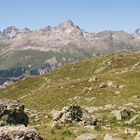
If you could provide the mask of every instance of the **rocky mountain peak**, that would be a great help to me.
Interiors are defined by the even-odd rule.
[[[21,29],[17,28],[14,26],[11,26],[7,27],[7,28],[3,30],[4,31],[0,33],[0,36],[7,39],[12,39],[16,37],[17,35],[25,33],[31,32],[31,30],[27,28]]]
[[[59,27],[64,28],[75,28],[76,27],[74,23],[72,22],[74,21],[68,20],[63,23],[59,25]]]
[[[68,20],[64,22],[64,25],[67,26],[74,26],[74,24],[72,20]]]
[[[140,28],[138,28],[135,30],[135,34],[139,35],[140,37]]]
[[[19,29],[14,26],[11,26],[7,27],[7,28],[3,30],[2,36],[7,39],[11,39],[16,36],[16,35],[19,30]]]

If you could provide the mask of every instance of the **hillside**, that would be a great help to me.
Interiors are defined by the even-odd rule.
[[[52,72],[48,74],[39,76],[25,78],[18,82],[13,85],[9,86],[5,89],[0,89],[0,98],[8,98],[17,99],[24,103],[28,111],[32,113],[32,116],[30,120],[30,125],[34,126],[40,133],[43,138],[47,140],[65,140],[72,140],[79,135],[87,132],[92,133],[98,135],[97,140],[102,140],[106,133],[107,134],[111,135],[119,140],[125,139],[129,140],[133,140],[138,130],[139,132],[140,118],[140,113],[139,115],[140,107],[140,95],[139,97],[140,87],[139,85],[140,81],[140,53],[138,52],[136,53],[116,54],[106,55],[108,56],[97,57],[78,62],[76,62],[62,66],[56,69]],[[71,123],[53,126],[52,128],[51,123],[53,119],[53,114],[58,110],[62,110],[66,106],[72,104],[76,104],[81,106],[85,108],[95,116],[104,120],[104,122],[101,126],[97,127],[84,127],[79,125],[75,123]],[[124,106],[127,109],[132,110],[132,116],[125,117],[121,120],[117,120],[117,118],[111,113],[117,110],[123,110]],[[132,117],[134,120],[133,122]]]

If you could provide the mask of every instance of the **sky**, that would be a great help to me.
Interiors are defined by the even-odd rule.
[[[124,30],[128,32],[134,32],[135,28],[140,28],[140,0],[0,0],[0,29],[1,31],[8,26],[15,26],[19,28],[22,28],[27,27],[33,30],[45,27],[49,25],[54,26],[64,22],[65,21],[70,19],[71,20],[77,25],[81,28],[87,31],[92,32],[97,32],[105,30]]]

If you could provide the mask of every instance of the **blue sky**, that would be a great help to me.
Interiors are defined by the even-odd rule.
[[[71,19],[75,24],[80,26],[82,28],[90,32],[98,32],[104,30],[121,30],[121,29],[125,30],[129,32],[133,32],[136,28],[140,27],[140,0],[0,0],[0,30],[2,30],[8,26],[9,26],[13,25],[18,27],[21,28],[27,27],[33,29],[37,29],[50,25],[52,26],[57,25],[69,19]]]

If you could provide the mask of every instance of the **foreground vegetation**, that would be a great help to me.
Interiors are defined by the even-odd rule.
[[[114,54],[106,56],[98,57],[62,66],[58,68],[52,72],[48,74],[34,77],[28,77],[23,79],[15,84],[8,87],[0,90],[0,98],[8,98],[17,99],[24,103],[26,107],[32,111],[35,110],[36,114],[32,116],[29,124],[37,128],[43,138],[49,140],[59,140],[63,139],[68,140],[73,140],[77,136],[85,132],[89,132],[98,134],[98,140],[103,139],[103,136],[107,133],[115,134],[118,139],[126,139],[130,140],[134,138],[135,134],[130,134],[128,135],[124,134],[124,129],[128,127],[136,131],[140,131],[140,115],[136,121],[128,125],[124,122],[129,120],[130,118],[125,120],[117,121],[115,117],[111,113],[115,108],[124,107],[128,107],[135,110],[137,114],[140,110],[140,85],[140,53],[131,53],[127,54]],[[65,106],[70,104],[77,104],[87,108],[91,107],[95,109],[92,113],[96,116],[98,116],[105,120],[105,124],[103,126],[95,128],[89,128],[80,126],[74,123],[70,124],[60,125],[56,125],[55,127],[51,127],[52,117],[53,117],[51,112],[55,110],[61,110]],[[105,87],[101,88],[100,84],[107,81],[113,81],[119,85],[124,85],[124,88]],[[98,78],[94,81],[89,81],[93,75]]]

